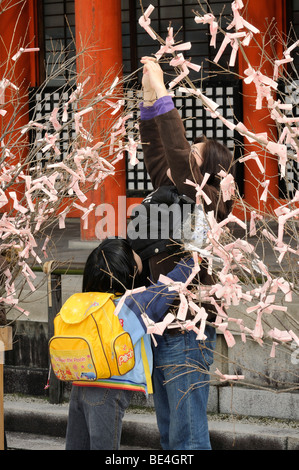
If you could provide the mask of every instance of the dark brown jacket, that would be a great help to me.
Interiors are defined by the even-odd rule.
[[[197,164],[191,152],[191,147],[185,136],[185,129],[178,111],[174,109],[153,119],[140,121],[140,133],[144,157],[144,161],[154,189],[164,185],[171,185],[174,183],[180,194],[184,194],[194,200],[196,199],[196,191],[195,187],[185,183],[188,178],[195,183],[201,184],[203,177]],[[150,259],[150,267],[153,280],[156,281],[160,274],[166,274],[173,269],[175,264],[182,256],[182,254],[168,256],[164,253],[160,253]],[[205,206],[205,209],[209,211],[214,210],[218,220],[224,218],[228,215],[227,210],[218,191],[215,187],[206,184],[203,189],[212,202],[209,206]],[[201,265],[201,269],[199,275],[201,284],[208,285],[214,284],[215,280],[207,271],[207,264],[204,259]],[[215,311],[213,306],[209,305],[204,305],[207,311]],[[166,173],[170,167],[173,183],[168,177]]]

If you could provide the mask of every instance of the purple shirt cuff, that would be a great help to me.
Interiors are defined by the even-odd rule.
[[[142,102],[140,105],[140,116],[141,120],[149,120],[159,115],[164,114],[170,111],[174,108],[174,104],[171,96],[167,95],[169,96],[164,96],[160,98],[155,102],[153,106],[145,107]]]

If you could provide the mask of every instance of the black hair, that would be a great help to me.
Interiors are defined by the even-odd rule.
[[[210,139],[203,135],[195,138],[193,144],[200,143],[204,143],[204,145],[201,154],[203,161],[200,168],[202,175],[209,172],[210,176],[206,184],[212,185],[220,191],[220,185],[221,179],[218,174],[222,170],[223,170],[235,176],[235,165],[233,165],[233,156],[231,152],[228,147],[224,145],[220,142],[214,139]],[[230,200],[225,202],[226,207],[228,212],[231,210],[233,202]]]
[[[208,173],[211,175],[207,183],[217,187],[220,183],[221,179],[216,175],[222,170],[234,174],[233,156],[229,149],[224,145],[218,141],[214,139],[209,139],[204,136],[196,137],[193,143],[204,143],[202,154],[203,162],[200,168],[202,174]]]
[[[118,293],[123,294],[126,289],[131,289],[137,286],[138,280],[138,270],[132,249],[126,239],[119,237],[111,237],[103,240],[98,247],[91,252],[86,262],[83,275],[83,284],[82,288],[83,292],[108,292],[116,294]]]

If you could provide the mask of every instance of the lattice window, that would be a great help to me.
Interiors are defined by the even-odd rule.
[[[68,101],[71,90],[65,91],[54,87],[40,90],[32,90],[31,104],[34,103],[30,111],[30,120],[36,121],[42,124],[45,124],[49,122],[50,113],[57,107],[62,112],[63,104]],[[34,161],[32,161],[32,166],[39,165],[43,166],[51,162],[52,163],[62,161],[69,151],[70,143],[75,139],[75,130],[74,123],[71,123],[62,129],[60,134],[61,138],[57,141],[57,145],[60,151],[60,155],[56,155],[55,152],[50,152],[44,153],[40,150],[34,157]],[[30,139],[31,143],[43,138],[45,131],[38,128],[35,128],[30,131]],[[61,114],[58,118],[61,123]]]
[[[279,181],[280,197],[285,198],[292,197],[296,190],[299,190],[299,165],[296,153],[294,149],[291,145],[287,145],[289,155],[293,155],[294,159],[289,159],[286,166],[286,176],[284,179],[280,179]],[[292,84],[285,86],[284,93],[286,97],[285,102],[293,105],[292,111],[292,115],[299,118],[299,80],[294,80]],[[297,126],[296,124],[293,126]]]
[[[196,24],[194,18],[194,9],[201,15],[205,13],[193,0],[154,0],[150,2],[156,8],[151,15],[151,25],[160,36],[165,39],[170,21],[176,35],[175,40],[183,42],[190,41],[193,47],[188,52],[188,57],[194,63],[202,66],[200,75],[192,71],[188,76],[199,88],[203,86],[202,90],[207,96],[220,105],[219,110],[221,114],[229,120],[233,120],[233,110],[237,118],[242,120],[242,111],[240,105],[239,89],[240,85],[238,79],[233,83],[229,82],[223,78],[217,82],[209,79],[199,83],[197,78],[206,78],[217,67],[212,61],[222,40],[220,36],[216,49],[210,46],[209,26]],[[139,0],[121,0],[122,12],[123,54],[124,72],[129,74],[140,67],[140,58],[145,55],[151,55],[159,49],[159,43],[151,38],[138,24],[138,20],[142,13]],[[175,104],[184,120],[186,131],[186,137],[191,143],[195,136],[201,134],[218,139],[228,146],[231,150],[239,152],[239,148],[234,148],[233,133],[218,120],[213,119],[204,109],[200,101],[190,97],[181,97],[176,91]],[[152,188],[150,180],[143,163],[142,151],[138,151],[138,158],[140,163],[134,167],[127,163],[127,189],[128,195],[142,196]],[[209,0],[206,6],[208,12],[212,11],[224,30],[231,20],[231,7],[218,0]],[[240,165],[238,171],[237,180],[241,193],[243,189],[243,179],[242,166]],[[223,55],[220,64],[225,65],[229,60],[230,53],[228,49]],[[163,69],[166,75],[173,72],[172,68],[168,67],[164,64]],[[141,71],[138,78],[140,82],[141,76]]]
[[[176,95],[174,99],[175,105],[179,112],[183,120],[186,131],[186,138],[191,144],[195,137],[203,134],[210,138],[214,138],[227,145],[230,150],[235,153],[236,158],[240,156],[241,148],[236,146],[234,138],[238,139],[241,144],[239,133],[234,137],[234,132],[229,130],[219,119],[213,119],[208,111],[204,109],[199,100],[193,97],[187,97],[176,91]],[[240,83],[227,84],[227,82],[210,82],[203,91],[206,96],[219,104],[218,111],[228,120],[234,122],[234,116],[240,117],[242,111],[240,107],[239,90]],[[129,196],[141,197],[152,189],[151,183],[145,167],[143,163],[143,157],[141,147],[138,152],[138,156],[139,164],[133,167],[127,161],[127,191]],[[241,194],[243,190],[243,176],[241,163],[238,166],[237,181]],[[135,114],[134,119],[138,118],[138,113]]]
[[[43,13],[44,35],[45,56],[47,77],[52,77],[47,86],[61,86],[65,81],[69,81],[73,79],[75,70],[75,61],[71,59],[75,57],[76,52],[74,40],[75,34],[75,5],[74,0],[43,0]],[[64,66],[67,62],[67,67]]]
[[[30,104],[30,120],[36,120],[42,123],[48,121],[51,111],[56,107],[62,110],[62,104],[66,102],[71,91],[75,75],[75,59],[76,52],[74,40],[75,34],[75,4],[74,0],[42,0],[39,6],[43,5],[39,12],[42,13],[44,52],[46,71],[46,79],[41,90],[35,89],[31,89]],[[32,165],[44,165],[50,162],[56,162],[61,160],[67,155],[69,148],[69,142],[72,140],[74,131],[73,125],[62,129],[62,137],[57,144],[61,153],[57,155],[53,152],[51,156],[40,151],[34,157]],[[43,137],[43,132],[37,128],[30,131],[30,135],[31,143]]]
[[[216,49],[210,46],[209,25],[199,25],[195,23],[193,10],[197,11],[200,15],[204,14],[195,0],[151,0],[151,4],[156,7],[151,16],[151,26],[164,40],[167,34],[167,29],[171,19],[171,25],[174,29],[175,39],[182,42],[191,41],[192,47],[188,54],[192,61],[197,64],[202,65],[204,74],[216,69],[212,61],[215,56],[222,39],[219,37]],[[140,65],[139,61],[142,56],[151,55],[159,49],[159,43],[151,38],[138,24],[138,20],[142,13],[139,0],[121,0],[122,16],[123,56],[124,73],[130,73],[136,70]],[[205,10],[208,12],[212,11],[224,30],[230,21],[231,7],[229,2],[226,3],[219,0],[209,0]],[[230,51],[226,50],[218,64],[227,64],[229,60]],[[194,79],[198,78],[191,70],[190,78]]]

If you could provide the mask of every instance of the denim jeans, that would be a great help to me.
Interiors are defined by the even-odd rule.
[[[164,450],[211,450],[208,426],[207,413],[207,404],[209,392],[209,368],[213,361],[213,353],[216,342],[216,333],[213,327],[207,326],[205,333],[207,338],[204,342],[196,340],[196,334],[192,331],[180,333],[174,335],[165,333],[161,336],[156,335],[157,347],[153,346],[154,362],[153,384],[154,388],[154,401],[161,440],[161,445]]]
[[[120,444],[122,424],[124,413],[130,402],[132,392],[130,391],[109,389],[109,388],[73,386],[71,392],[67,430],[66,437],[66,450],[115,450],[119,449]]]

